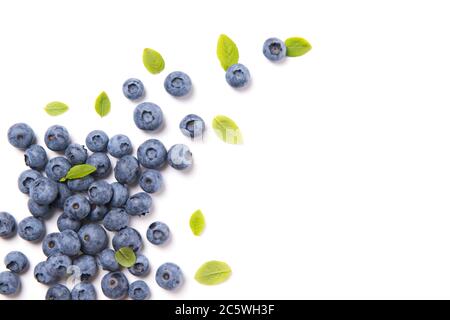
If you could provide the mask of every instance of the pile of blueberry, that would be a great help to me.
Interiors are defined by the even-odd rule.
[[[127,270],[135,276],[146,276],[150,271],[149,259],[140,253],[143,246],[142,238],[138,231],[128,226],[132,216],[142,216],[150,212],[152,204],[151,194],[160,190],[163,180],[159,170],[167,164],[179,171],[192,167],[192,155],[188,147],[182,144],[174,145],[167,151],[163,143],[155,139],[146,140],[137,148],[137,157],[132,156],[133,148],[131,141],[127,136],[119,134],[109,138],[105,132],[96,130],[88,134],[84,144],[93,153],[89,154],[83,145],[72,143],[67,128],[57,125],[51,127],[45,132],[44,140],[47,148],[62,154],[49,160],[44,148],[36,143],[35,133],[27,124],[17,123],[8,130],[8,139],[11,145],[24,151],[25,162],[29,169],[20,174],[18,185],[20,192],[29,195],[28,206],[31,215],[17,224],[13,216],[5,212],[0,212],[0,238],[9,238],[18,233],[23,240],[42,243],[42,250],[47,259],[34,266],[34,277],[38,282],[50,286],[45,299],[54,300],[70,299],[77,300],[87,300],[96,299],[96,291],[91,282],[101,268],[109,272],[102,278],[101,287],[104,294],[111,299],[129,298],[139,300],[147,299],[150,295],[149,286],[142,280],[129,283],[115,257],[115,252],[124,247],[132,248],[136,255],[136,263]],[[29,264],[27,259],[21,252],[11,252],[4,260],[9,271],[0,273],[0,294],[9,295],[17,293],[20,288],[20,280],[17,274],[24,272]],[[139,130],[156,131],[163,124],[163,113],[158,105],[144,101],[134,109],[134,121]],[[157,284],[164,289],[173,290],[181,285],[183,278],[181,270],[175,263],[165,263],[158,268],[155,276]],[[191,81],[185,73],[173,72],[166,78],[165,89],[174,96],[185,96],[191,89]],[[192,138],[202,135],[205,129],[205,123],[198,115],[188,115],[179,123],[182,134]],[[152,245],[163,245],[170,236],[169,226],[162,222],[151,222],[145,235]],[[131,100],[140,99],[144,93],[144,85],[137,79],[128,79],[123,86],[124,95]],[[74,165],[89,164],[96,168],[96,172],[82,178],[61,182]],[[58,232],[46,233],[45,221],[56,211],[61,212],[57,220]],[[75,276],[80,280],[71,291],[60,282],[68,276]],[[129,195],[129,186],[139,184],[143,191],[133,195]],[[112,249],[108,247],[108,234],[106,230],[113,232]],[[116,182],[110,183],[104,180],[113,171]],[[113,170],[109,156],[119,159]]]

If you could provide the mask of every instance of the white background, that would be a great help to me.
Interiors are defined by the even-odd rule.
[[[8,145],[5,132],[14,122],[28,122],[39,136],[39,144],[47,127],[57,123],[67,126],[74,141],[82,143],[88,131],[101,128],[111,134],[129,134],[136,147],[149,137],[161,139],[167,146],[180,142],[190,145],[196,165],[188,174],[166,168],[163,173],[167,187],[154,197],[154,213],[142,219],[134,218],[131,225],[144,232],[152,220],[167,221],[174,235],[171,243],[163,249],[144,242],[153,270],[148,279],[154,299],[302,298],[450,298],[450,201],[449,103],[450,57],[448,1],[320,1],[63,1],[24,1],[1,1],[0,6],[1,48],[0,52],[1,210],[13,213],[18,220],[27,216],[26,197],[17,190],[16,179],[24,167],[22,153]],[[193,143],[179,133],[178,122],[188,113],[197,113],[209,123],[216,114],[225,114],[236,120],[244,136],[244,146],[227,145],[216,138],[210,128],[203,143]],[[132,121],[133,104],[123,97],[120,86],[127,77],[142,78],[147,90],[146,100],[159,104],[165,113],[166,127],[158,135],[140,132]],[[250,69],[253,79],[249,89],[239,93],[228,86],[216,55],[216,42],[220,33],[227,33],[238,45],[242,62]],[[262,56],[262,42],[269,37],[305,36],[314,47],[307,55],[275,65]],[[213,258],[228,262],[234,271],[229,281],[216,287],[205,287],[193,281],[193,274],[202,263]],[[154,276],[156,268],[166,260],[180,264],[187,280],[180,292],[168,293],[156,286]],[[176,100],[163,90],[163,78],[173,70],[184,70],[193,79],[194,93],[189,99]],[[17,237],[12,240],[0,240],[0,258],[12,250],[23,250],[34,265],[44,258],[39,245],[30,244]],[[159,50],[167,62],[165,71],[157,76],[148,73],[140,60],[145,46]],[[22,276],[23,290],[17,298],[43,299],[47,288],[34,281],[31,270]],[[207,219],[207,228],[200,238],[192,236],[188,223],[191,212],[201,207]],[[101,120],[93,110],[94,99],[104,89],[112,100],[112,113]],[[71,108],[69,113],[54,119],[42,110],[52,100],[65,101]],[[47,223],[48,231],[55,231],[56,216]]]

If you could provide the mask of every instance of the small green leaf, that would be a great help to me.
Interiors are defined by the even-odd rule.
[[[312,47],[309,42],[305,39],[298,37],[291,37],[293,38],[288,38],[285,42],[285,44],[287,48],[287,53],[286,51],[287,56],[292,57],[296,57],[301,56],[305,54],[309,51],[310,51]]]
[[[202,265],[198,270],[195,275],[195,279],[200,283],[206,285],[216,285],[221,283],[227,280],[230,276],[232,271],[228,264],[224,262],[218,261],[209,261]]]
[[[242,136],[239,128],[235,122],[231,119],[227,117],[222,115],[218,115],[213,119],[212,126],[218,137],[227,143],[232,144],[242,144]]]
[[[107,94],[103,91],[97,98],[95,104],[95,109],[98,114],[102,117],[106,116],[110,111],[111,109],[111,103],[109,98]]]
[[[116,251],[115,256],[116,261],[122,266],[126,268],[132,267],[136,262],[136,256],[132,248],[127,247],[123,247]]]
[[[160,53],[152,49],[148,48],[145,48],[143,52],[143,61],[144,65],[149,72],[153,74],[157,74],[164,70],[165,66],[165,62],[163,58]]]
[[[194,235],[199,236],[203,231],[205,227],[205,219],[203,214],[201,210],[197,210],[191,215],[190,222],[190,227]]]
[[[65,104],[61,102],[55,101],[54,102],[50,102],[44,109],[49,115],[53,116],[57,116],[63,114],[70,108]]]
[[[238,63],[239,57],[239,52],[237,47],[235,43],[226,35],[223,34],[219,36],[217,47],[217,56],[222,66],[225,71],[231,66]]]
[[[79,165],[76,165],[71,168],[66,175],[66,176],[61,179],[60,178],[60,182],[64,182],[68,180],[71,180],[83,178],[91,174],[96,171],[96,167],[88,164],[83,164]]]

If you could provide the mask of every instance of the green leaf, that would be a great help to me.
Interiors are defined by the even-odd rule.
[[[217,47],[217,56],[222,66],[225,71],[231,66],[238,63],[239,57],[239,52],[237,47],[235,43],[226,35],[223,34],[219,36]]]
[[[225,281],[230,277],[231,273],[231,269],[227,263],[219,261],[209,261],[202,265],[198,270],[195,275],[195,279],[200,283],[206,285],[216,285],[221,283]]]
[[[122,266],[126,268],[132,267],[136,262],[136,256],[132,248],[127,247],[123,247],[116,251],[115,256],[116,261]]]
[[[47,104],[47,105],[44,109],[49,115],[53,116],[57,116],[62,114],[68,111],[69,107],[65,104],[61,102],[55,101]]]
[[[242,136],[239,128],[235,122],[231,119],[223,115],[218,115],[213,119],[212,126],[218,137],[227,143],[232,144],[242,144]]]
[[[153,74],[157,74],[164,70],[165,66],[165,62],[163,58],[160,53],[152,49],[148,48],[145,48],[143,52],[143,61],[144,65],[149,72]]]
[[[309,42],[305,39],[298,37],[291,37],[293,38],[288,38],[285,42],[285,44],[287,48],[287,53],[286,51],[287,56],[292,57],[296,57],[301,56],[305,54],[309,51],[310,51],[312,47]]]
[[[197,210],[191,215],[190,222],[190,227],[192,231],[195,236],[200,236],[200,235],[203,231],[205,227],[205,219],[203,214],[201,210]]]
[[[66,175],[66,176],[61,179],[60,178],[60,182],[64,182],[68,180],[71,180],[83,178],[91,174],[96,171],[96,167],[88,164],[83,164],[79,165],[76,165],[71,168]]]
[[[106,116],[110,111],[111,109],[111,103],[109,98],[107,94],[103,90],[97,98],[95,104],[95,109],[98,114],[102,117]]]

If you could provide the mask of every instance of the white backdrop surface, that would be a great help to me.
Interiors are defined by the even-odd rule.
[[[103,129],[111,136],[120,132],[129,136],[136,147],[147,138],[159,138],[168,146],[177,143],[188,143],[194,155],[194,169],[187,174],[164,168],[165,190],[155,196],[153,214],[132,220],[132,226],[144,233],[151,221],[160,220],[169,224],[173,236],[170,244],[161,249],[145,241],[145,253],[151,261],[152,272],[147,278],[154,299],[178,299],[285,298],[289,299],[342,298],[450,298],[450,201],[450,125],[450,55],[448,1],[352,1],[234,1],[76,1],[1,1],[0,6],[1,49],[0,54],[0,149],[1,161],[0,210],[12,213],[19,220],[27,216],[26,196],[17,191],[17,177],[25,168],[22,154],[10,146],[6,139],[7,128],[17,121],[31,124],[43,144],[43,133],[52,124],[66,125],[74,141],[82,143],[92,129]],[[146,100],[162,106],[166,120],[164,130],[156,134],[143,133],[134,126],[132,115],[134,105],[123,97],[120,86],[128,77],[142,78],[147,90]],[[228,87],[216,56],[216,42],[220,33],[228,34],[238,45],[242,63],[249,68],[253,78],[250,88],[241,92]],[[309,54],[277,64],[267,61],[260,50],[265,39],[271,37],[303,36],[314,46]],[[202,262],[214,259],[225,260],[234,271],[228,282],[214,287],[201,286],[192,277]],[[155,269],[166,260],[178,263],[183,269],[187,281],[178,293],[165,292],[154,283]],[[216,114],[227,114],[239,124],[245,138],[242,146],[226,145],[215,137],[209,124]],[[189,99],[176,100],[162,89],[166,74],[179,69],[191,75],[195,91]],[[205,141],[191,143],[178,129],[179,120],[188,113],[197,113],[209,123]],[[12,250],[22,250],[34,264],[44,259],[39,245],[28,243],[18,237],[0,241],[0,259]],[[145,46],[158,50],[166,60],[166,70],[157,76],[148,73],[140,60]],[[31,269],[22,278],[23,290],[15,299],[43,299],[47,288],[34,281]],[[202,237],[193,237],[189,228],[189,215],[200,207],[207,218],[207,227]],[[104,89],[112,100],[112,113],[101,120],[93,110],[94,99]],[[67,102],[71,111],[57,118],[49,117],[42,108],[53,99]],[[46,224],[49,232],[56,231],[56,216]],[[99,276],[95,281],[99,298],[103,298]]]

